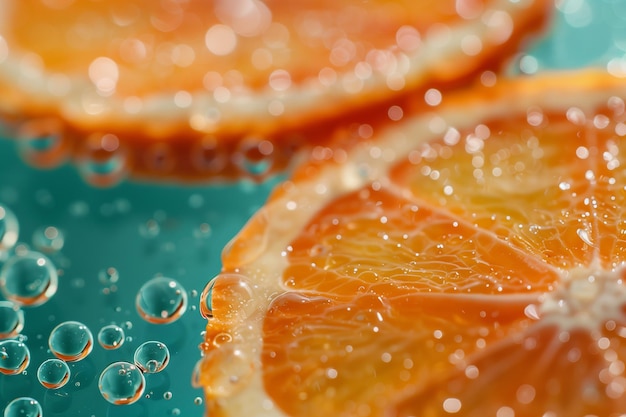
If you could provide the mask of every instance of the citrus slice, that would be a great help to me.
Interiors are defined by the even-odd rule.
[[[480,86],[444,96],[436,111],[416,110],[395,125],[375,129],[373,137],[342,148],[314,152],[314,159],[300,168],[291,180],[280,185],[266,204],[223,252],[223,271],[204,289],[201,306],[208,323],[194,382],[205,389],[208,416],[491,416],[619,416],[626,411],[626,240],[625,107],[626,83],[601,72],[582,72],[498,81],[493,87]]]
[[[248,177],[261,178],[287,165],[294,150],[305,144],[324,140],[328,135],[324,123],[345,122],[366,108],[408,91],[459,82],[486,68],[495,68],[513,54],[520,41],[546,21],[550,0],[458,0],[295,1],[226,0],[152,1],[0,0],[0,114],[16,124],[27,160],[42,166],[56,165],[69,154],[76,159],[82,172],[93,184],[113,183],[125,174],[184,179]]]

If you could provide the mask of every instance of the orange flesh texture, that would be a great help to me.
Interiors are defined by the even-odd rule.
[[[355,72],[358,62],[368,62],[374,74],[385,72],[386,54],[411,54],[420,50],[421,43],[446,25],[453,29],[467,22],[458,16],[456,9],[471,20],[489,8],[491,3],[484,1],[378,1],[365,4],[348,1],[265,2],[272,14],[272,23],[255,36],[237,34],[237,42],[233,52],[222,56],[210,53],[204,40],[209,26],[234,23],[217,7],[238,2],[162,1],[106,2],[49,0],[45,2],[29,0],[10,2],[10,17],[4,21],[0,34],[6,41],[9,52],[34,51],[27,62],[40,62],[48,73],[60,73],[89,83],[89,66],[97,58],[108,57],[116,63],[119,74],[113,99],[135,96],[148,99],[156,94],[172,95],[179,91],[214,95],[216,90],[225,87],[234,97],[270,93],[283,100],[283,93],[269,88],[271,75],[276,70],[288,71],[292,89],[319,83],[329,69],[338,76]],[[247,177],[258,181],[289,166],[295,151],[317,144],[328,144],[334,131],[365,123],[388,123],[387,110],[391,105],[403,106],[430,88],[445,91],[465,84],[482,71],[499,69],[504,61],[528,36],[542,28],[549,17],[549,1],[533,2],[512,16],[513,31],[504,43],[485,43],[480,54],[444,60],[428,70],[409,74],[403,91],[391,91],[386,87],[360,92],[308,108],[309,92],[301,99],[295,96],[296,108],[287,107],[281,116],[264,115],[264,108],[228,108],[219,123],[208,130],[198,130],[190,125],[188,118],[172,119],[169,114],[147,119],[126,114],[115,117],[66,114],[64,105],[30,96],[15,85],[0,85],[7,93],[9,119],[16,124],[59,125],[56,130],[29,127],[26,135],[19,129],[16,136],[50,135],[58,137],[58,144],[51,151],[25,155],[27,160],[37,166],[48,167],[57,165],[69,158],[78,161],[119,157],[126,173],[137,178],[184,181],[201,181]],[[113,134],[119,138],[119,149],[112,155],[86,143],[85,138],[93,134]],[[265,159],[268,169],[250,173],[242,162],[249,158]],[[272,143],[271,154],[259,152],[258,145],[265,141]],[[92,183],[116,182],[114,178],[95,178]],[[46,7],[44,3],[70,4],[63,8]]]
[[[41,0],[25,0],[14,3],[6,36],[9,43],[40,56],[45,67],[51,71],[85,76],[91,63],[98,57],[109,57],[118,64],[120,73],[117,91],[123,95],[141,95],[155,91],[202,90],[207,86],[210,90],[220,85],[233,89],[260,89],[267,86],[271,73],[279,68],[288,70],[293,82],[299,83],[318,75],[319,70],[326,67],[341,71],[365,60],[367,52],[373,49],[383,50],[395,45],[398,29],[407,25],[424,34],[434,23],[453,24],[463,20],[455,11],[455,1],[424,0],[417,5],[412,0],[380,0],[364,3],[349,1],[270,1],[265,3],[246,1],[163,1],[141,0],[118,2],[75,1],[66,7],[58,9],[48,7]],[[236,32],[226,32],[221,36],[224,45],[233,35],[236,39],[232,52],[222,55],[213,53],[206,47],[205,36],[209,28],[224,24],[232,26]],[[485,0],[462,1],[468,11],[483,9]]]
[[[580,267],[617,272],[612,278],[621,283],[625,241],[623,237],[624,178],[623,125],[606,108],[584,123],[573,112],[569,120],[558,114],[545,114],[537,127],[518,117],[480,125],[473,131],[461,132],[420,146],[391,169],[389,186],[384,180],[334,200],[314,216],[289,247],[289,265],[281,276],[286,291],[271,303],[264,322],[262,362],[265,389],[280,408],[289,416],[340,415],[442,416],[446,415],[481,416],[512,411],[518,416],[546,415],[617,415],[626,408],[624,369],[626,326],[623,304],[614,317],[600,317],[594,328],[567,326],[549,312],[536,318],[525,309],[538,304],[563,283],[566,273]]]

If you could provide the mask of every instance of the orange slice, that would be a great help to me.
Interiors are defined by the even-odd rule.
[[[626,238],[625,109],[626,83],[604,73],[586,72],[497,81],[494,87],[480,86],[444,96],[436,111],[409,113],[398,124],[375,129],[373,138],[332,150],[322,150],[284,183],[223,252],[223,271],[204,289],[201,307],[209,322],[194,382],[206,389],[207,416],[468,416],[621,416],[626,410]]]
[[[530,31],[538,29],[546,20],[550,0],[419,0],[334,1],[186,0],[80,1],[72,0],[0,0],[0,114],[16,123],[27,160],[42,166],[55,165],[71,155],[92,183],[111,184],[126,174],[188,180],[242,177],[261,178],[286,166],[296,148],[327,139],[330,124],[348,122],[367,107],[397,99],[398,95],[466,80],[483,69],[496,69]]]

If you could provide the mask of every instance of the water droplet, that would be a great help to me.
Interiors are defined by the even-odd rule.
[[[66,159],[68,145],[63,133],[61,120],[54,118],[32,120],[25,123],[19,127],[17,135],[20,139],[17,143],[18,149],[23,159],[32,164],[39,167],[53,167],[58,165]]]
[[[45,302],[57,292],[58,278],[56,269],[52,262],[44,255],[38,252],[32,251],[25,251],[25,252],[14,255],[5,263],[0,273],[0,290],[7,299],[23,305],[35,306]]]
[[[165,369],[168,363],[169,363],[170,355],[168,348],[164,343],[156,341],[147,341],[137,348],[134,354],[134,363],[142,372],[149,373],[157,373]]]
[[[10,339],[0,342],[0,373],[7,375],[15,375],[23,372],[28,366],[30,362],[30,352],[27,346],[22,341]]]
[[[214,279],[210,280],[203,290],[200,297],[200,313],[204,318],[208,319],[213,317],[212,308],[212,294],[216,279],[217,278],[212,278]]]
[[[98,383],[99,389],[102,395],[108,402],[118,405],[131,404],[140,399],[143,394],[145,387],[145,378],[139,369],[133,364],[126,362],[115,362],[106,367],[101,374]]]
[[[187,293],[180,283],[173,279],[165,277],[156,277],[145,283],[140,289],[136,298],[136,307],[138,312],[143,319],[151,323],[160,324],[172,323],[182,316],[185,312],[187,308]]]
[[[93,337],[91,332],[87,326],[79,322],[73,321],[66,321],[55,327],[51,332],[48,342],[51,352],[60,359],[67,361],[79,361],[85,358],[91,351],[93,347]]]
[[[37,373],[38,380],[43,386],[49,389],[57,389],[62,387],[69,381],[70,375],[70,368],[65,362],[59,359],[48,359],[39,366]]]
[[[6,407],[4,411],[4,417],[42,417],[43,413],[42,409],[38,401],[32,398],[28,397],[20,397],[11,401]]]
[[[5,301],[0,301],[0,339],[4,339],[13,337],[20,333],[24,326],[24,316],[23,312],[19,307],[19,306],[11,302]]]
[[[211,234],[211,228],[209,224],[205,223],[201,223],[198,227],[194,229],[193,234],[194,238],[198,240],[203,240],[208,238]]]
[[[126,154],[121,147],[118,137],[112,134],[92,133],[83,143],[83,147],[78,158],[78,168],[83,177],[88,183],[98,186],[110,186],[118,183],[126,176]]]
[[[1,257],[14,247],[17,241],[19,233],[19,224],[17,218],[9,208],[1,204],[0,205],[0,257]]]
[[[65,238],[63,232],[52,226],[47,227],[36,230],[33,236],[33,244],[35,248],[43,252],[50,253],[56,252],[62,249],[65,241]]]
[[[246,276],[232,273],[225,273],[219,275],[209,283],[208,288],[205,288],[201,297],[200,307],[205,310],[202,314],[206,317],[211,317],[217,307],[221,306],[220,315],[220,321],[223,323],[240,323],[252,314],[258,306],[258,300],[254,294],[254,286]]]
[[[117,283],[119,279],[119,274],[116,268],[110,267],[99,271],[98,276],[99,281],[104,285],[111,285]]]
[[[112,324],[102,327],[98,333],[97,339],[99,343],[104,349],[111,350],[119,348],[123,344],[125,339],[125,335],[124,331],[121,327]]]
[[[241,147],[234,157],[237,164],[243,172],[251,175],[252,176],[261,176],[265,174],[270,170],[273,163],[273,146],[271,142],[264,140],[251,139],[243,142]]]
[[[139,225],[139,232],[142,237],[147,239],[151,239],[157,237],[160,232],[160,226],[156,219],[150,219],[144,223]]]

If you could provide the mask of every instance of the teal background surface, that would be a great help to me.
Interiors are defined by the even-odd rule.
[[[199,295],[206,283],[220,271],[220,251],[263,202],[280,177],[261,184],[240,183],[228,185],[189,186],[172,184],[153,184],[126,182],[110,189],[95,189],[86,184],[73,166],[67,166],[43,171],[29,167],[20,160],[15,143],[4,135],[0,140],[0,201],[17,215],[20,226],[19,243],[32,246],[34,233],[42,227],[53,226],[64,232],[65,242],[62,250],[49,256],[62,273],[57,294],[44,305],[25,309],[25,326],[23,332],[31,352],[31,362],[25,375],[12,376],[0,375],[0,409],[17,396],[30,396],[41,402],[45,417],[59,416],[118,417],[203,416],[205,407],[195,399],[203,394],[191,385],[192,370],[200,356],[198,348],[205,322],[198,312]],[[571,68],[593,65],[606,67],[610,61],[614,67],[621,65],[626,49],[626,1],[608,0],[569,0],[556,2],[559,11],[554,17],[550,31],[515,60],[512,71],[526,73],[558,68]],[[95,338],[100,327],[112,323],[120,325],[129,338],[119,350],[106,351],[96,343],[92,353],[84,360],[71,364],[72,378],[66,386],[58,390],[46,390],[37,381],[36,372],[40,363],[53,356],[48,350],[47,339],[53,327],[65,320],[79,320],[91,329]],[[97,387],[99,374],[109,363],[122,360],[132,362],[134,349],[147,340],[159,340],[168,346],[172,355],[169,365],[162,373],[146,376],[146,397],[130,406],[114,406],[104,400]],[[135,297],[141,285],[158,273],[178,280],[189,293],[189,307],[184,316],[173,324],[161,325],[149,324],[139,317],[135,308]],[[117,268],[120,277],[115,288],[106,287],[98,280],[98,272],[109,267]],[[158,233],[146,232],[154,224],[158,225]]]

